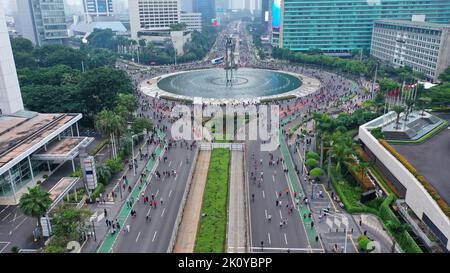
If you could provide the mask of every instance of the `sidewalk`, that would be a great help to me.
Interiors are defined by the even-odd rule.
[[[141,191],[145,191],[153,174],[153,171],[156,167],[159,162],[160,158],[165,152],[165,146],[158,145],[154,152],[156,155],[154,160],[150,158],[146,166],[147,175],[144,179],[145,182],[142,186],[135,183],[134,187],[131,192],[130,196],[125,200],[130,201],[131,198],[132,206],[122,206],[116,218],[120,224],[120,228],[117,232],[110,235],[106,235],[100,247],[96,252],[103,253],[109,253],[111,250],[127,219],[134,205],[139,199]],[[165,140],[165,134],[158,130],[158,135],[160,140]]]
[[[118,216],[123,206],[133,192],[129,193],[128,190],[122,190],[122,198],[118,190],[115,191],[115,198],[111,200],[111,193],[118,185],[121,178],[126,175],[130,186],[135,190],[141,174],[151,161],[140,160],[139,155],[139,148],[141,147],[143,151],[146,144],[145,140],[141,145],[135,145],[135,158],[138,162],[138,166],[136,169],[136,176],[134,176],[133,169],[129,169],[127,165],[125,171],[115,175],[112,179],[112,182],[106,186],[103,196],[108,200],[104,203],[100,203],[88,204],[88,209],[93,212],[94,226],[96,237],[96,242],[92,236],[83,246],[82,252],[87,253],[91,253],[96,252],[99,246],[103,243],[104,239],[108,234],[110,230],[105,223],[106,219],[113,220],[119,220]],[[153,145],[148,149],[150,153],[154,151],[154,147]],[[104,217],[104,209],[107,209],[107,218]],[[123,223],[119,221],[121,225]]]
[[[227,253],[240,253],[245,252],[247,239],[246,236],[246,218],[245,201],[244,178],[244,151],[232,151],[231,163],[229,195],[229,202],[227,234]]]
[[[207,177],[211,152],[212,151],[200,151],[193,175],[192,182],[185,207],[183,211],[182,217],[173,252],[176,253],[193,253],[195,245],[196,236],[201,216],[201,210],[205,186],[207,181]]]
[[[280,141],[281,153],[284,159],[284,163],[288,170],[287,176],[289,181],[291,190],[297,193],[302,199],[305,195],[304,188],[301,187],[300,180],[294,168],[294,164],[291,157],[289,150],[283,135],[280,135]],[[313,219],[308,217],[304,218],[305,213],[307,215],[311,212],[306,204],[299,207],[299,214],[303,224],[308,240],[309,246],[312,248],[322,248],[320,241],[316,243],[316,236],[318,236],[316,229],[311,227]]]
[[[352,216],[358,224],[361,219],[361,224],[360,228],[362,232],[367,231],[367,235],[369,239],[376,240],[380,245],[380,251],[383,253],[391,253],[392,251],[393,242],[390,236],[387,231],[377,217],[373,215],[369,214],[356,214]],[[395,253],[402,253],[397,243],[395,246]]]

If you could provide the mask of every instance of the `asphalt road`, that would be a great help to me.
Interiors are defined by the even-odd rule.
[[[174,228],[174,226],[178,212],[181,208],[181,203],[192,162],[186,163],[186,157],[193,157],[194,150],[189,150],[177,146],[166,153],[167,159],[166,163],[160,162],[157,168],[158,172],[176,170],[177,176],[163,177],[159,180],[154,176],[151,177],[150,184],[146,189],[145,196],[151,197],[153,194],[158,204],[156,208],[152,208],[141,200],[134,206],[137,216],[128,218],[126,225],[130,225],[130,232],[128,233],[123,230],[113,247],[113,252],[134,253],[140,253],[155,252],[162,253],[167,251]],[[150,216],[151,220],[147,222],[146,217],[147,213]],[[163,205],[159,204],[162,197]]]
[[[261,251],[261,241],[264,242],[264,247],[265,251],[272,250],[278,252],[282,252],[290,250],[292,253],[296,249],[301,252],[307,252],[309,247],[308,239],[299,215],[298,211],[295,207],[293,211],[289,216],[287,205],[290,207],[295,205],[290,194],[286,195],[286,191],[289,192],[288,184],[281,161],[278,165],[273,166],[269,166],[269,152],[260,152],[260,142],[256,141],[247,141],[247,147],[246,156],[248,181],[249,181],[249,190],[251,230],[251,240],[254,253]],[[274,159],[281,158],[281,153],[277,150],[272,152]],[[287,219],[287,224],[280,228],[280,223],[284,218]],[[251,172],[256,173],[256,181],[251,179]],[[261,173],[263,171],[263,182],[259,185]],[[276,200],[280,200],[282,205],[276,206]],[[272,216],[271,223],[267,219],[268,214]],[[283,196],[278,196],[281,190]],[[254,201],[251,200],[254,193]],[[261,165],[260,159],[263,160]]]

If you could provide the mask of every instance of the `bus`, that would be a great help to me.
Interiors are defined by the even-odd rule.
[[[216,58],[211,60],[211,64],[215,65],[222,64],[224,61],[224,57],[222,56],[223,57]]]

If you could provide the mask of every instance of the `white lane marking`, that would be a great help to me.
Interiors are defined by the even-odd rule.
[[[6,221],[4,220],[6,219],[13,213],[11,212],[5,216],[2,220],[2,221]]]
[[[271,240],[270,233],[268,233],[268,240],[270,246],[271,244]]]
[[[152,243],[155,239],[157,234],[157,231],[155,231],[152,241]]]
[[[12,233],[12,231],[14,231],[28,219],[26,218],[24,218],[10,233],[11,235]]]
[[[159,192],[159,189],[158,189],[155,195],[155,197],[157,197]]]
[[[150,210],[151,212],[152,207],[150,207],[146,215],[147,216],[151,215],[150,214]]]
[[[163,217],[165,211],[165,207],[162,212],[161,217]]]
[[[97,222],[100,222],[104,217],[104,213],[101,213],[97,218]]]
[[[5,244],[5,245],[1,250],[0,248],[0,253],[2,253],[10,243],[11,242],[0,242],[0,244]]]
[[[181,167],[183,163],[183,161],[181,161],[179,166],[181,169]]]
[[[278,199],[278,193],[279,192],[275,191],[276,199]]]
[[[263,189],[262,191],[262,195],[265,200],[265,193]]]
[[[7,205],[4,209],[0,211],[0,215],[1,214],[8,208],[9,208],[10,205]]]
[[[286,233],[284,233],[284,237],[286,245],[288,244]]]
[[[13,219],[8,222],[10,223],[15,222],[21,218],[26,216],[23,215],[19,215],[18,217],[16,217],[16,213]]]
[[[272,179],[273,177],[273,182],[275,182],[275,176],[273,174]]]
[[[171,189],[168,196],[170,198],[172,191]]]
[[[138,242],[138,240],[141,234],[141,232],[139,232],[136,238],[136,242]]]
[[[171,160],[168,165],[170,167],[172,162]]]
[[[265,217],[267,220],[268,217],[267,210],[265,210]]]
[[[293,251],[297,251],[314,252],[322,252],[323,254],[324,250],[323,249],[313,248],[286,248],[264,247],[265,250],[276,250],[286,251],[288,250]],[[251,247],[252,250],[259,250],[262,248],[258,247]]]
[[[279,210],[280,218],[283,219],[282,215],[281,210]]]

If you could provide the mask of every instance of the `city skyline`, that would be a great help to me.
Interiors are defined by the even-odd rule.
[[[86,0],[87,20],[75,17],[72,25],[64,8],[64,0],[18,0],[19,15],[14,23],[0,3],[0,253],[25,253],[41,258],[48,253],[174,253],[169,255],[148,256],[151,268],[177,269],[214,272],[221,264],[204,258],[206,253],[225,259],[234,253],[230,266],[245,272],[280,271],[280,264],[299,267],[300,256],[327,259],[324,253],[333,253],[342,263],[346,257],[376,257],[367,253],[379,253],[399,257],[404,253],[416,253],[415,259],[450,251],[450,129],[450,7],[442,0],[315,0],[246,1],[238,4],[246,11],[221,10],[234,1],[195,0],[192,10],[180,0],[129,0],[129,25],[110,0]],[[194,261],[204,261],[193,268]]]

